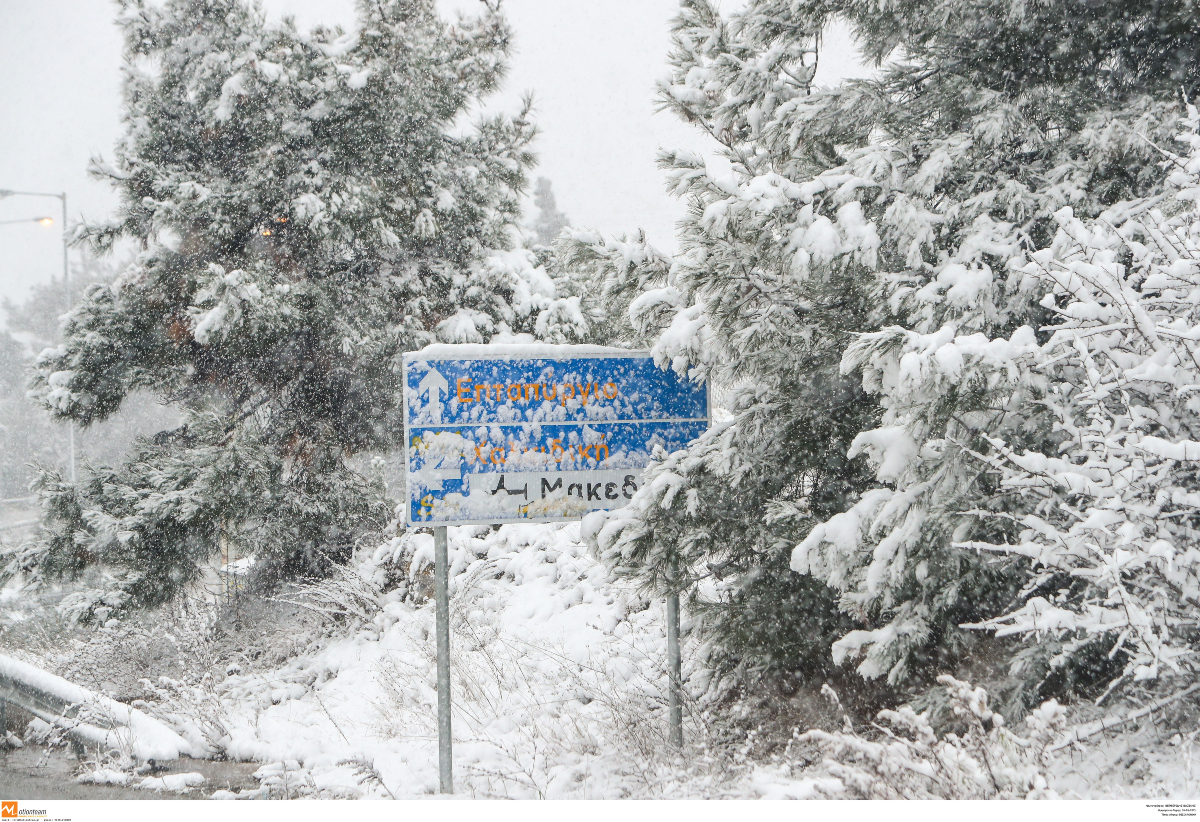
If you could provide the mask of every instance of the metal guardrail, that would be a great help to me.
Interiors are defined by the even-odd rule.
[[[80,705],[68,701],[0,672],[0,700],[5,700],[52,724],[61,718],[72,719],[78,714]]]
[[[0,716],[4,721],[4,726],[0,728],[0,737],[8,730],[7,703],[17,706],[50,725],[58,727],[67,735],[75,752],[81,754],[89,743],[95,744],[77,719],[82,706],[77,703],[72,703],[13,677],[0,673]],[[110,722],[107,729],[113,728],[116,724]]]
[[[194,755],[198,752],[194,746],[162,722],[134,708],[79,686],[34,665],[0,654],[0,705],[11,703],[66,734],[78,751],[102,747],[128,754],[140,760],[177,758],[181,754]]]

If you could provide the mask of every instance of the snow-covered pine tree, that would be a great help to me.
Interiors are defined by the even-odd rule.
[[[785,147],[773,152],[761,132],[728,127],[727,118],[744,124],[746,109],[797,103],[807,96],[814,38],[797,25],[769,46],[740,30],[738,19],[723,20],[708,2],[684,2],[675,24],[671,80],[661,88],[662,104],[713,137],[716,159],[675,151],[659,156],[673,192],[690,206],[679,236],[682,252],[671,260],[640,236],[606,241],[581,231],[570,231],[572,258],[603,274],[606,299],[625,307],[636,334],[650,341],[658,363],[696,379],[711,379],[733,417],[721,420],[688,450],[669,455],[649,472],[644,491],[625,509],[585,522],[604,557],[621,572],[635,576],[654,589],[688,592],[692,612],[703,615],[706,635],[715,640],[712,662],[721,673],[743,667],[791,671],[801,664],[814,673],[830,668],[826,637],[854,626],[837,608],[835,595],[819,581],[787,572],[790,547],[814,510],[821,517],[844,509],[846,498],[871,481],[865,465],[845,459],[850,440],[875,418],[875,404],[837,368],[845,336],[870,323],[869,291],[863,272],[875,265],[879,239],[856,203],[842,210],[844,233],[823,216],[807,237],[812,257],[795,256],[808,227],[796,225],[796,213],[817,194],[843,185],[853,192],[853,174],[803,190],[792,181],[818,176],[829,164]]]
[[[937,466],[962,458],[993,477],[994,499],[955,514],[981,522],[975,539],[960,537],[954,547],[963,552],[1026,557],[1031,564],[1018,607],[976,626],[1038,640],[1015,661],[1036,679],[1076,657],[1106,662],[1098,671],[1101,684],[1191,682],[1195,680],[1200,588],[1200,489],[1194,464],[1200,459],[1200,361],[1197,350],[1200,327],[1200,114],[1190,105],[1181,138],[1189,144],[1188,156],[1168,155],[1165,194],[1119,203],[1084,222],[1067,206],[1055,214],[1057,232],[1047,247],[1011,260],[1011,276],[1038,294],[1056,319],[1045,329],[1020,327],[1008,335],[958,334],[953,324],[928,334],[892,328],[862,337],[847,354],[847,364],[861,363],[869,382],[882,392],[890,430],[926,432],[944,397],[963,386],[978,385],[1004,410],[1005,420],[996,426],[994,416],[969,411],[981,434],[968,438],[960,428],[916,444],[898,470],[898,494],[921,495],[919,461]],[[810,537],[812,545],[854,532],[836,519]],[[1045,431],[1039,450],[1027,446],[1029,430]],[[811,545],[798,548],[798,560],[808,562]]]
[[[536,181],[533,197],[533,205],[538,210],[531,225],[537,243],[546,246],[551,245],[564,227],[570,226],[570,222],[565,213],[558,209],[555,195],[552,190],[551,181],[544,177],[539,177]]]
[[[950,659],[972,641],[956,625],[1001,614],[1017,594],[1021,576],[1015,565],[951,548],[952,540],[978,538],[979,521],[939,512],[993,493],[976,465],[949,463],[917,490],[897,490],[898,471],[916,454],[904,429],[878,428],[875,401],[836,364],[854,336],[894,322],[923,333],[953,322],[961,333],[1003,333],[1050,319],[1037,294],[1006,278],[1004,264],[1022,249],[1050,241],[1054,212],[1071,203],[1081,216],[1095,216],[1109,203],[1149,192],[1159,183],[1149,139],[1166,139],[1177,112],[1173,90],[1195,82],[1196,10],[1186,3],[949,1],[893,4],[756,0],[724,18],[706,0],[684,0],[675,27],[671,79],[661,87],[661,103],[714,138],[715,158],[671,151],[660,157],[674,191],[690,204],[677,260],[656,264],[657,287],[631,301],[632,313],[660,328],[654,350],[662,364],[730,389],[732,418],[684,452],[663,459],[629,508],[587,522],[608,561],[654,586],[688,588],[707,601],[713,640],[724,655],[762,664],[795,664],[801,647],[825,656],[836,639],[839,661],[863,653],[858,672],[901,682],[929,648]],[[836,16],[847,24],[878,74],[831,89],[810,88],[819,34]],[[966,385],[934,409],[943,428],[994,399]],[[797,599],[808,580],[831,586],[852,633],[809,592]],[[593,242],[590,253],[608,260],[612,282],[638,262]],[[876,447],[879,489],[871,490],[861,457]],[[826,522],[794,557],[788,558],[817,522]]]
[[[556,251],[555,244],[561,232],[571,225],[567,215],[559,210],[550,180],[540,176],[536,181],[532,200],[537,213],[526,226],[525,244],[531,252],[533,264],[544,270],[551,279],[559,299],[559,310],[556,322],[580,329],[587,328],[587,338],[593,343],[613,340],[607,329],[601,329],[605,315],[602,302],[591,287],[591,282],[580,267],[569,264],[568,259]],[[556,341],[568,341],[568,336],[560,334]]]
[[[925,381],[921,355],[906,356],[904,334],[958,336],[1010,337],[1021,325],[1041,331],[1055,316],[1036,279],[1007,272],[1008,258],[1051,242],[1062,206],[1087,219],[1119,201],[1152,193],[1162,185],[1152,141],[1170,141],[1179,111],[1178,88],[1194,86],[1200,65],[1194,57],[1195,31],[1196,9],[1182,4],[1060,3],[1030,8],[996,5],[997,17],[985,20],[986,5],[967,4],[944,19],[964,28],[931,33],[922,49],[906,44],[919,77],[929,71],[928,86],[947,84],[967,107],[949,107],[939,127],[957,126],[933,145],[921,146],[899,192],[889,193],[887,222],[915,231],[900,234],[909,253],[903,268],[882,269],[881,294],[896,312],[899,325],[862,338],[846,352],[844,371],[864,370],[864,387],[884,400],[883,426],[858,436],[850,453],[870,455],[881,483],[844,514],[816,527],[793,555],[792,568],[824,578],[844,593],[841,600],[872,620],[834,644],[835,659],[857,661],[860,673],[899,680],[931,640],[944,647],[968,642],[957,624],[985,620],[1026,582],[1025,564],[998,556],[955,550],[953,542],[1015,542],[1020,527],[1002,514],[1012,500],[971,453],[990,453],[992,437],[1014,449],[1053,453],[1062,438],[1034,383],[1016,386],[993,373],[952,380],[934,370]],[[1057,689],[1085,688],[1107,678],[1109,665],[1093,645],[1082,644],[1066,655],[1044,645],[1024,659],[1007,704],[1017,712]],[[955,62],[937,66],[950,53]],[[965,49],[981,52],[966,60]]]
[[[96,162],[94,171],[117,187],[123,204],[115,222],[84,227],[82,234],[102,249],[127,236],[142,245],[137,261],[111,286],[97,286],[67,320],[65,343],[41,356],[34,389],[52,414],[88,425],[113,413],[133,390],[144,388],[188,408],[187,425],[139,443],[123,464],[89,469],[74,488],[50,471],[42,477],[46,537],[9,567],[39,576],[100,562],[119,571],[104,609],[162,600],[193,579],[224,537],[239,555],[255,554],[267,566],[313,571],[389,517],[381,485],[354,466],[355,456],[392,450],[401,439],[399,373],[402,352],[433,342],[477,342],[509,337],[569,339],[584,331],[577,301],[558,298],[553,283],[524,250],[511,250],[534,130],[527,114],[488,117],[465,131],[458,118],[497,85],[505,70],[510,30],[492,1],[475,17],[443,22],[432,0],[360,0],[357,31],[319,29],[302,36],[289,20],[272,26],[249,0],[121,0],[119,20],[125,34],[125,132],[112,163]]]

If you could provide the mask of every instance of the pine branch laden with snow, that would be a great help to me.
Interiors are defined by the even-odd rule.
[[[1057,231],[1049,247],[1011,260],[1010,270],[1024,292],[1045,294],[1041,303],[1055,318],[1044,328],[1019,327],[1007,337],[961,333],[951,324],[930,335],[894,329],[866,336],[846,354],[845,368],[862,367],[869,387],[883,395],[886,426],[859,436],[854,448],[870,454],[880,479],[893,487],[873,491],[850,511],[818,527],[793,553],[793,568],[818,571],[855,596],[899,599],[913,563],[925,563],[929,556],[910,553],[925,518],[948,517],[958,523],[953,547],[962,554],[1021,558],[1027,570],[1016,606],[970,627],[1061,642],[1063,657],[1095,644],[1118,664],[1115,683],[1195,676],[1200,592],[1200,489],[1195,466],[1200,457],[1200,311],[1200,140],[1197,109],[1190,105],[1180,138],[1191,147],[1188,156],[1167,155],[1167,194],[1118,204],[1092,220],[1081,220],[1068,207],[1056,212]],[[834,648],[847,657],[865,651],[867,667],[887,655],[906,625],[898,619],[879,631],[847,636]],[[971,473],[988,475],[993,497],[975,506],[967,495],[951,496],[943,484]],[[961,414],[944,409],[971,391],[988,396],[987,407]]]
[[[824,88],[812,61],[834,13],[828,4],[754,0],[726,15],[706,0],[682,0],[673,28],[668,77],[659,83],[659,104],[709,137],[704,153],[666,150],[658,156],[671,192],[689,206],[678,235],[681,252],[670,259],[642,259],[638,247],[576,232],[566,242],[614,287],[625,283],[624,303],[633,329],[649,337],[658,366],[713,384],[735,419],[729,429],[693,444],[689,455],[652,470],[639,500],[621,512],[591,523],[597,549],[617,567],[656,588],[678,564],[674,586],[723,607],[708,624],[732,657],[779,665],[775,649],[746,644],[764,619],[800,645],[839,623],[834,659],[856,659],[863,674],[903,681],[915,654],[967,622],[1001,615],[1020,591],[1023,560],[947,550],[952,541],[997,537],[997,526],[961,528],[955,501],[990,506],[992,474],[963,454],[928,465],[930,473],[897,481],[911,457],[945,427],[979,426],[1003,387],[967,381],[972,393],[929,408],[928,432],[878,428],[889,394],[840,363],[869,359],[871,346],[903,348],[911,335],[935,335],[949,323],[961,336],[1006,337],[1023,324],[1037,329],[1052,316],[1006,267],[1007,260],[1053,234],[1052,214],[1070,203],[1082,217],[1095,217],[1108,202],[1145,196],[1159,183],[1151,140],[1169,140],[1178,109],[1169,71],[1192,72],[1167,55],[1193,42],[1193,34],[1157,32],[1146,41],[1131,42],[1108,6],[1063,54],[1026,32],[1064,30],[1072,15],[1065,3],[1001,5],[947,0],[880,13],[875,3],[839,4],[837,16],[880,69],[871,77]],[[820,533],[806,543],[789,574],[786,555],[816,526]],[[782,665],[825,665],[829,647]],[[885,463],[880,489],[864,457],[874,453]],[[1019,447],[1044,447],[1037,431],[1025,431]],[[813,582],[831,587],[824,597],[799,593]]]
[[[590,327],[593,341],[605,344],[621,344],[633,347],[648,347],[663,322],[670,322],[670,312],[678,295],[670,286],[672,259],[649,243],[643,231],[633,237],[605,238],[596,231],[564,227],[555,243],[555,257],[559,265],[568,272],[580,292],[585,310],[593,318]]]
[[[168,598],[197,577],[225,534],[239,554],[278,560],[261,568],[319,571],[329,554],[385,523],[388,509],[379,483],[352,466],[355,455],[396,450],[401,436],[401,354],[432,342],[579,341],[589,329],[578,295],[566,295],[531,250],[514,248],[535,131],[528,102],[519,112],[461,122],[504,76],[512,36],[504,18],[490,6],[452,23],[440,18],[433,0],[359,2],[356,28],[299,32],[291,21],[272,22],[249,0],[147,2],[123,0],[117,21],[125,33],[125,130],[112,160],[93,169],[119,191],[123,202],[113,223],[83,226],[81,237],[104,249],[121,237],[137,240],[141,252],[114,283],[95,286],[67,317],[64,343],[40,354],[32,393],[53,416],[86,425],[108,418],[138,389],[185,408],[185,426],[138,445],[122,464],[82,470],[78,488],[49,472],[41,482],[47,536],[9,568],[51,577],[95,562],[137,570],[104,607],[115,611]]]
[[[818,768],[836,781],[820,783],[822,792],[830,796],[875,799],[1058,799],[1051,787],[1052,744],[1065,730],[1065,710],[1053,700],[1047,701],[1027,716],[1028,737],[1022,737],[1007,729],[1002,716],[988,708],[986,691],[946,675],[937,679],[945,686],[954,713],[965,732],[937,736],[924,713],[918,714],[909,706],[879,712],[874,734],[867,738],[853,729],[847,717],[844,730],[832,733],[816,730],[797,735],[797,741],[816,743],[827,757]]]

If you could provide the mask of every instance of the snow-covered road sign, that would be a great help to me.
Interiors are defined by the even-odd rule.
[[[707,388],[656,367],[649,354],[602,346],[510,345],[435,345],[404,356],[407,521],[412,525],[566,521],[591,511],[621,507],[632,497],[657,446],[669,451],[684,447],[708,428],[709,410]]]

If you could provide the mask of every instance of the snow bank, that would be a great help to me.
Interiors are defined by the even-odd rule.
[[[98,769],[85,772],[77,777],[76,782],[84,784],[107,784],[121,786],[127,786],[133,777],[127,772],[114,769],[98,768]]]
[[[205,778],[202,774],[194,772],[181,774],[169,774],[162,777],[146,777],[135,787],[140,790],[145,790],[181,792],[187,792],[193,787],[200,785],[205,782]]]
[[[579,542],[579,524],[511,525],[498,529],[449,528],[455,777],[459,796],[519,798],[605,798],[721,795],[742,797],[811,796],[813,788],[780,772],[747,774],[734,786],[682,763],[666,743],[665,631],[662,602],[642,598],[629,585],[611,578]],[[256,776],[271,795],[354,796],[401,799],[435,794],[438,786],[434,617],[431,601],[401,602],[388,595],[379,617],[357,632],[265,675],[232,675],[222,686],[231,704],[227,755],[269,763]],[[375,562],[386,563],[398,554],[411,557],[409,590],[431,592],[430,537],[416,533],[379,549]],[[685,672],[695,669],[689,657],[699,643],[685,642]],[[688,739],[700,738],[700,726],[686,726]],[[359,570],[370,575],[373,562]]]

